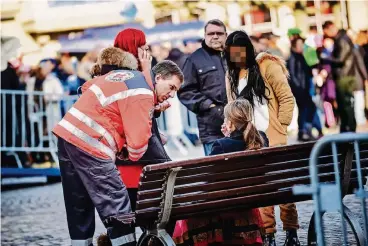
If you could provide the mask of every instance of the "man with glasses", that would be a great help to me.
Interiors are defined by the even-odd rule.
[[[185,81],[178,93],[179,99],[188,109],[196,114],[199,128],[199,135],[204,147],[204,151],[206,156],[211,152],[212,144],[215,140],[223,137],[221,130],[221,126],[224,120],[223,113],[223,109],[227,101],[225,84],[226,62],[223,52],[227,35],[226,31],[226,27],[222,21],[215,19],[207,22],[204,29],[205,33],[205,38],[202,43],[202,47],[189,56],[184,65],[183,70]]]

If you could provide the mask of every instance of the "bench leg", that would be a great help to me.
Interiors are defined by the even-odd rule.
[[[165,229],[159,229],[158,232],[158,238],[164,246],[174,246],[176,245],[173,240],[171,236],[167,233]]]
[[[366,239],[363,231],[358,219],[349,208],[347,208],[344,204],[344,217],[352,229],[353,232],[358,246],[365,246]],[[314,212],[311,218],[309,223],[308,234],[308,244],[306,245],[310,246],[317,245],[317,239],[315,227],[314,222],[315,212]],[[323,216],[325,212],[323,212],[322,214],[322,218]]]
[[[368,244],[365,244],[367,239],[366,239],[363,231],[358,219],[349,208],[347,208],[344,204],[344,216],[346,220],[352,229],[353,232],[358,246],[364,246]]]
[[[149,235],[146,230],[141,234],[141,235],[139,239],[138,238],[137,246],[142,246],[145,244],[143,244],[146,239],[148,239]]]
[[[150,239],[151,238],[156,237],[160,242],[163,246],[175,246],[175,244],[173,240],[169,234],[167,233],[165,229],[159,229],[155,230],[148,230],[144,232],[141,236],[138,241],[137,246],[147,246]]]
[[[317,237],[316,230],[315,226],[314,219],[316,215],[314,211],[313,213],[310,220],[308,230],[308,234],[307,241],[308,239],[307,245],[310,246],[317,245]],[[322,216],[321,216],[322,218],[325,212],[322,212]]]

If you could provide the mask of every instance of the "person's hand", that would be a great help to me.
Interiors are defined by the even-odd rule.
[[[154,111],[162,112],[169,108],[171,105],[168,101],[165,101],[161,103],[157,105],[156,105],[154,109],[156,110]]]
[[[322,59],[327,59],[328,57],[328,55],[324,53],[321,53],[320,56]]]
[[[160,138],[163,145],[165,145],[167,143],[168,139],[168,137],[166,135],[159,131]]]
[[[225,137],[226,135],[226,137],[230,135],[230,133],[229,133],[227,128],[225,122],[224,122],[221,127],[221,132],[222,132]]]
[[[321,75],[317,75],[313,80],[314,80],[314,85],[315,83],[318,87],[322,87],[324,83],[324,80],[322,76]]]
[[[127,149],[127,145],[125,144],[120,152],[117,153],[116,156],[119,160],[128,161],[129,159],[129,154]]]
[[[147,50],[143,50],[142,48],[138,48],[138,58],[143,72],[144,71],[150,71],[151,69],[152,60],[152,56],[151,56],[149,51]]]

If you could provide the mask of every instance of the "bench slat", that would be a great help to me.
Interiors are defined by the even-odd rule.
[[[252,169],[248,169],[248,172],[253,175],[245,175],[237,179],[232,179],[228,181],[218,181],[218,186],[223,186],[227,188],[232,187],[238,182],[243,182],[242,185],[248,185],[258,179],[259,183],[266,182],[274,178],[274,180],[287,178],[289,175],[288,173],[294,177],[305,175],[308,171],[310,167],[304,167],[302,168],[289,170],[285,165],[281,171],[278,176],[276,173],[269,173],[267,177],[257,177],[254,179],[249,179],[249,177],[257,175],[264,174],[266,170],[272,171],[276,171],[280,170],[277,166],[274,170],[269,167],[261,167]],[[208,191],[213,190],[213,183],[216,179],[208,184],[198,183],[200,184],[193,184],[189,183],[186,185],[179,186],[178,183],[175,189],[175,194],[180,194],[199,191]],[[140,190],[138,193],[138,203],[143,202],[144,204],[144,200],[149,199],[159,198],[162,191],[161,186],[160,188],[149,190]],[[368,157],[361,161],[362,167],[368,167]],[[324,167],[327,165],[332,165],[332,163],[327,164],[319,164],[319,166]],[[324,172],[323,168],[320,172]],[[353,163],[353,169],[355,166]],[[355,161],[352,162],[355,163]]]
[[[173,167],[183,163],[183,168],[178,175],[186,175],[186,172],[190,172],[187,174],[197,173],[202,171],[206,172],[208,168],[215,167],[222,171],[231,170],[238,165],[244,165],[245,160],[250,163],[254,161],[267,164],[279,162],[283,162],[287,160],[309,159],[310,152],[313,146],[308,144],[304,146],[305,144],[301,144],[302,146],[292,146],[297,147],[294,151],[280,152],[278,149],[282,147],[267,148],[256,151],[245,151],[228,154],[220,155],[177,162],[171,162],[155,165],[155,170],[151,170],[147,165],[148,172],[143,171],[145,181],[159,180],[165,173],[167,168]],[[321,156],[332,155],[331,149],[327,148],[321,152]],[[347,147],[344,145],[338,145],[339,157],[343,151]],[[250,155],[251,153],[264,151],[258,155]],[[265,152],[265,150],[278,150],[273,152],[271,151]],[[227,155],[232,155],[229,159]],[[308,148],[302,148],[303,146]],[[229,166],[230,162],[232,166]]]
[[[293,168],[301,168],[309,166],[309,159],[301,159],[299,160],[286,161],[282,162],[270,163],[266,165],[263,165],[257,161],[249,162],[245,160],[245,162],[238,166],[238,170],[234,167],[232,171],[224,172],[216,172],[219,170],[215,167],[211,167],[215,170],[211,171],[210,167],[207,173],[198,170],[194,175],[190,176],[181,176],[181,172],[185,172],[185,169],[180,171],[176,180],[176,184],[179,185],[195,182],[205,182],[222,180],[232,178],[238,178],[246,176],[254,176],[258,174],[265,173],[273,171],[284,171]],[[163,179],[161,180],[145,182],[145,179],[142,179],[140,183],[140,191],[147,190],[156,189],[161,188],[164,181]],[[324,156],[319,159],[319,163],[323,164],[325,163],[332,162],[332,156]],[[227,165],[231,167],[231,162]],[[339,159],[341,163],[341,155]],[[140,196],[143,193],[139,193]]]
[[[175,188],[175,193],[173,201],[174,206],[179,203],[192,202],[196,202],[200,200],[216,199],[223,197],[229,197],[233,195],[248,194],[267,192],[284,188],[292,187],[293,185],[306,184],[310,184],[309,174],[308,170],[302,170],[293,171],[295,174],[293,180],[286,180],[281,177],[277,179],[272,177],[276,174],[269,174],[265,176],[260,176],[216,183],[202,184],[196,185],[195,189],[189,191],[193,193],[179,194],[176,191],[181,188]],[[137,209],[144,209],[152,207],[156,207],[160,205],[161,198],[156,198],[154,199],[137,201]],[[327,164],[319,169],[326,169],[318,176],[323,177],[330,174],[330,180],[324,180],[324,182],[334,182],[333,169],[333,164]],[[351,178],[357,178],[356,169],[353,169]],[[368,173],[368,168],[363,168],[364,173]],[[263,181],[255,183],[254,182],[262,179]],[[299,171],[300,175],[296,175]],[[289,174],[286,178],[290,178]]]
[[[135,214],[138,225],[151,225],[158,219],[158,215],[161,210],[161,203],[162,187],[165,181],[167,171],[171,168],[182,167],[176,178],[171,214],[171,219],[180,219],[207,214],[215,214],[221,211],[230,211],[236,209],[245,209],[291,202],[305,201],[311,198],[310,196],[293,196],[292,189],[293,185],[310,184],[309,169],[309,156],[315,142],[262,149],[255,151],[245,151],[183,161],[163,163],[144,167],[142,172],[138,194],[137,209]],[[338,158],[341,180],[346,169],[352,167],[353,171],[347,173],[348,178],[351,173],[349,182],[344,182],[350,192],[357,187],[357,178],[355,154],[352,158],[352,165],[347,165],[343,171],[345,162],[349,158],[345,160],[346,152],[352,144],[345,143],[337,145]],[[320,182],[334,182],[333,163],[331,149],[331,145],[327,145],[320,153],[318,161]],[[368,175],[368,142],[359,143],[361,162],[364,176]]]
[[[234,158],[225,161],[221,160],[213,161],[205,163],[205,164],[189,166],[184,167],[178,174],[178,177],[191,175],[196,174],[200,172],[206,172],[215,170],[219,172],[223,172],[241,167],[244,167],[245,164],[251,166],[251,163],[257,162],[260,165],[265,164],[269,164],[281,162],[285,162],[285,160],[292,160],[309,159],[310,150],[299,150],[303,152],[281,154],[283,153],[277,153],[270,159],[266,157],[254,156],[249,156]],[[165,174],[166,170],[159,170],[159,171],[144,173],[144,177],[145,181],[156,181],[162,178],[163,174]]]
[[[248,194],[251,194],[275,191],[282,188],[289,188],[296,184],[309,184],[309,176],[304,176],[304,178],[294,179],[296,180],[283,181],[253,185],[249,186],[244,185],[240,187],[230,188],[221,187],[216,184],[214,191],[200,192],[196,194],[189,194],[174,196],[173,203],[175,205],[179,205],[180,203],[184,203],[191,202],[195,203],[202,200],[212,200],[220,198],[228,198],[232,196],[236,196]],[[151,207],[158,206],[161,200],[154,199],[156,200],[141,202],[138,208],[147,208]],[[331,183],[333,180],[332,175],[331,177]],[[333,174],[333,171],[328,174]],[[214,187],[214,185],[211,186]]]
[[[236,206],[243,203],[248,203],[257,202],[252,206],[259,206],[257,203],[263,199],[271,199],[271,197],[267,197],[267,191],[266,193],[258,194],[247,196],[241,196],[230,199],[221,199],[213,201],[203,202],[195,204],[185,205],[180,204],[177,208],[177,205],[174,205],[172,209],[172,215],[178,214],[182,214],[192,212],[194,212],[199,209],[205,210],[206,209],[226,207]],[[320,177],[321,182],[330,181],[334,176],[334,174],[325,174]],[[293,183],[296,184],[301,183],[307,181],[309,181],[309,177],[302,180],[302,179]],[[290,189],[289,193],[291,191],[291,187]],[[293,196],[292,194],[289,195]]]
[[[259,203],[260,207],[264,207],[269,206],[275,204],[279,204],[296,202],[300,202],[310,200],[312,199],[311,196],[306,195],[291,197],[288,195],[292,193],[291,189],[287,191],[276,192],[268,195],[273,198],[268,200],[266,199],[264,200]],[[209,209],[198,211],[194,213],[179,214],[172,216],[173,221],[174,220],[187,219],[187,218],[203,216],[215,214],[219,214],[220,212],[231,212],[231,210],[236,211],[250,209],[254,208],[253,204],[244,204],[232,207],[230,211],[229,210],[228,208]],[[286,196],[286,198],[284,197],[282,196]]]
[[[297,196],[293,195],[291,187],[290,189],[274,192],[265,193],[260,195],[252,195],[241,197],[241,201],[236,202],[234,206],[216,207],[215,205],[212,209],[208,208],[201,208],[192,212],[186,212],[175,210],[179,208],[174,208],[175,212],[176,213],[172,213],[172,219],[175,220],[182,219],[186,219],[195,216],[199,216],[209,214],[216,214],[221,211],[229,211],[239,209],[248,209],[268,206],[276,204],[281,204],[286,203],[306,201],[311,199],[311,196],[307,195]],[[157,219],[158,213],[161,209],[158,207],[141,210],[136,210],[136,219],[137,225],[141,226],[150,224],[153,220]],[[350,182],[351,190],[349,190],[349,194],[351,194],[353,190],[351,189],[357,187],[358,182],[357,178],[352,178]],[[324,178],[321,178],[321,182],[324,182]]]
[[[295,185],[304,184],[309,184],[310,180],[309,175],[304,177],[285,181],[286,180],[273,181],[268,183],[256,185],[245,187],[240,187],[229,189],[224,190],[224,189],[211,192],[207,192],[202,194],[196,194],[188,195],[188,194],[176,197],[175,196],[173,201],[174,205],[182,203],[205,200],[212,200],[220,198],[229,198],[235,196],[245,195],[250,194],[258,194],[266,192],[270,192],[280,190],[280,189],[291,188]],[[334,182],[335,180],[333,175],[334,173],[332,168],[330,172],[319,176],[322,177],[330,177],[330,179],[325,178],[324,182]],[[357,178],[356,171],[357,170],[353,170],[356,172],[352,172],[352,178]]]
[[[231,159],[241,158],[249,156],[276,156],[278,152],[284,155],[287,153],[292,153],[295,151],[312,148],[315,142],[310,142],[308,143],[298,144],[292,145],[288,145],[277,147],[264,148],[259,150],[249,151],[243,151],[225,154],[200,158],[195,159],[164,163],[152,165],[148,165],[144,167],[144,170],[150,172],[158,171],[176,167],[197,166],[205,164],[209,162],[220,161]],[[331,153],[331,151],[328,152]]]
[[[217,182],[213,182],[205,184],[201,183],[197,184],[189,184],[182,186],[177,186],[176,184],[175,190],[174,197],[181,194],[189,193],[193,192],[206,191],[211,191],[218,190],[222,188],[228,188],[241,187],[249,185],[263,184],[270,181],[284,180],[285,178],[305,176],[309,175],[309,167],[304,167],[304,168],[292,170],[286,172],[280,173],[271,173],[264,176],[264,172],[256,172],[253,170],[247,170],[253,174],[258,175],[262,174],[262,176],[249,177],[245,176],[241,178]],[[159,202],[162,189],[158,189],[153,191],[148,191],[144,193],[143,192],[139,194],[139,198],[137,202],[137,208],[146,208],[147,206],[140,207],[142,205],[149,204],[155,201]],[[320,165],[320,168],[323,173],[327,172],[331,172],[333,169],[333,163],[328,164]],[[261,168],[256,170],[262,170]]]

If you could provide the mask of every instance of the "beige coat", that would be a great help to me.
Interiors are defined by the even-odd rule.
[[[270,146],[287,145],[287,127],[291,124],[295,102],[295,101],[288,82],[288,78],[289,74],[285,66],[285,61],[278,57],[264,52],[259,54],[256,58],[261,73],[269,93],[268,97],[269,123],[268,129],[265,131],[269,139]],[[229,80],[226,77],[226,87],[228,102],[232,101],[236,98],[231,92]]]

